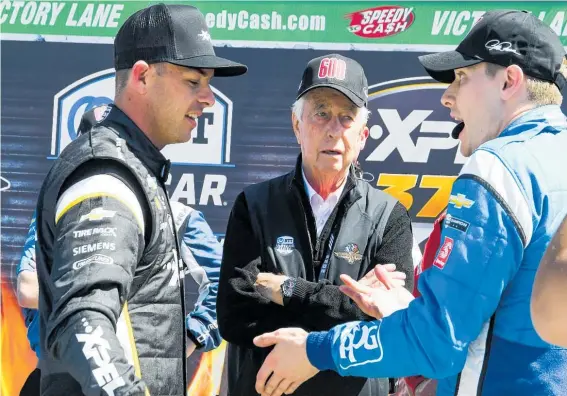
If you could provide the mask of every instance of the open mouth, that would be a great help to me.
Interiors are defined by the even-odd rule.
[[[322,153],[328,155],[341,155],[341,152],[336,150],[323,150]]]
[[[465,123],[461,121],[454,127],[451,133],[451,137],[454,139],[458,139],[460,134],[463,130],[465,126]]]

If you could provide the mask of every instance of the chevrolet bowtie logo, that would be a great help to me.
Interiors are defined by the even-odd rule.
[[[94,209],[89,213],[81,216],[81,217],[78,222],[81,222],[85,220],[94,221],[98,221],[103,219],[104,218],[111,218],[115,216],[116,211],[113,211],[107,210],[101,207],[99,207]]]
[[[469,208],[473,206],[474,203],[475,202],[465,197],[467,196],[460,194],[455,195],[451,195],[449,200],[449,204],[452,204],[458,209],[465,207],[465,208]]]

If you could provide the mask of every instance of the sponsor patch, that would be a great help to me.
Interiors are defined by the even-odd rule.
[[[87,214],[81,216],[78,222],[82,222],[86,220],[93,221],[97,221],[101,220],[105,218],[112,218],[117,213],[114,211],[107,210],[101,207],[96,207],[98,208],[93,209]]]
[[[74,238],[81,238],[89,236],[109,236],[116,237],[116,228],[106,227],[98,227],[96,228],[87,229],[74,231],[73,230]]]
[[[470,208],[474,205],[474,201],[469,199],[463,194],[458,193],[460,194],[454,195],[450,195],[449,204],[452,204],[455,208],[460,209],[464,207],[465,208]]]
[[[453,228],[459,231],[467,233],[470,223],[467,222],[461,219],[455,217],[449,214],[448,213],[443,223],[445,227]]]
[[[289,236],[282,236],[278,237],[276,242],[275,249],[277,252],[283,255],[287,255],[291,254],[295,247],[294,244],[294,238]]]
[[[439,251],[434,261],[434,265],[439,268],[443,269],[451,253],[454,243],[453,239],[449,237],[446,236],[443,244],[439,250]]]
[[[91,253],[100,250],[109,250],[114,251],[115,249],[115,243],[113,242],[100,242],[96,243],[88,244],[73,248],[73,256],[75,256],[80,254]]]
[[[347,369],[351,367],[364,365],[381,361],[384,353],[381,343],[380,336],[380,329],[381,323],[379,320],[376,324],[359,324],[347,325],[340,335],[340,346],[339,350],[340,358],[340,365],[342,369]],[[375,350],[371,355],[367,352]],[[370,355],[374,359],[367,359]]]
[[[81,349],[87,360],[91,360],[94,363],[92,373],[99,386],[103,389],[106,395],[113,396],[115,390],[125,385],[124,379],[120,376],[116,367],[112,361],[110,353],[111,347],[109,343],[104,337],[104,330],[98,325],[95,329],[84,316],[81,320],[85,333],[80,333],[76,334],[77,341],[83,345]]]
[[[351,265],[355,263],[356,262],[361,260],[363,256],[360,254],[358,245],[354,243],[351,243],[347,244],[344,251],[334,252],[334,255],[339,258],[341,258],[347,261]]]
[[[106,119],[106,118],[112,109],[112,106],[107,105],[103,105],[101,106],[95,107],[93,110],[93,114],[96,122],[99,123]]]
[[[76,270],[82,268],[83,266],[95,263],[100,264],[109,265],[114,263],[114,261],[111,257],[101,254],[96,254],[84,259],[75,262],[72,267]]]

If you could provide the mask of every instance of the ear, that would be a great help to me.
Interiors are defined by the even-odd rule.
[[[147,62],[143,61],[137,61],[132,67],[131,71],[130,78],[132,85],[137,92],[141,94],[147,93],[148,87],[148,78],[150,73],[150,67]]]
[[[294,112],[292,112],[292,125],[296,139],[298,144],[300,144],[300,136],[299,123],[300,121],[296,116]]]
[[[369,136],[369,128],[365,125],[362,130],[360,134],[360,150],[363,150],[365,146],[365,144]]]
[[[524,72],[519,66],[515,65],[511,65],[506,68],[503,77],[505,81],[500,81],[502,85],[500,89],[501,89],[501,96],[502,100],[508,100],[519,92],[524,84]]]

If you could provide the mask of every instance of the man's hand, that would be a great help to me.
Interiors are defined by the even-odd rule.
[[[265,360],[257,375],[256,386],[256,391],[263,396],[279,396],[283,394],[291,394],[304,382],[317,374],[319,370],[312,366],[307,356],[306,343],[308,333],[302,329],[298,328],[283,328],[270,333],[266,333],[255,338],[253,343],[259,347],[267,347],[275,345],[274,349],[270,353]]]
[[[278,275],[271,273],[259,273],[256,281],[255,286],[259,293],[263,296],[267,298],[271,301],[282,306],[283,306],[283,298],[281,288],[282,283],[289,277],[282,275]]]
[[[402,272],[396,271],[396,264],[377,264],[374,269],[370,271],[361,279],[358,282],[360,285],[370,287],[385,287],[381,281],[377,278],[375,269],[380,267],[385,270],[388,274],[392,284],[395,286],[399,286],[404,287],[405,285],[406,274]]]
[[[397,286],[391,278],[388,271],[381,266],[376,266],[373,271],[380,285],[371,287],[365,286],[361,283],[344,274],[340,276],[345,285],[340,286],[340,290],[346,295],[350,297],[364,313],[378,319],[388,316],[398,310],[405,309],[414,298],[414,296],[402,286]]]

